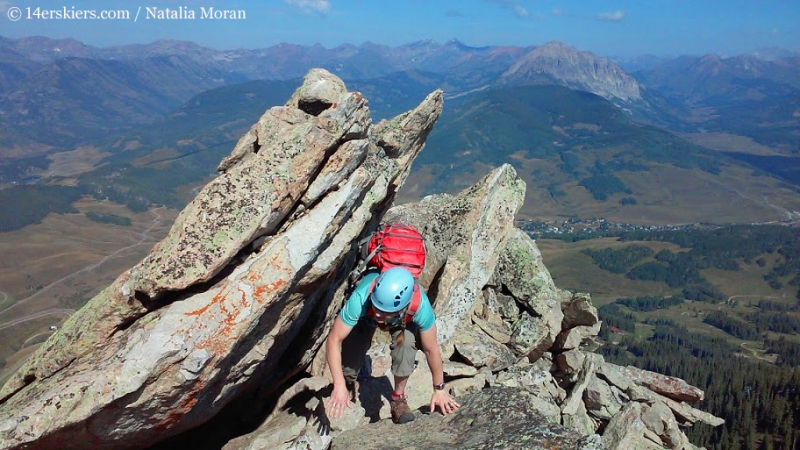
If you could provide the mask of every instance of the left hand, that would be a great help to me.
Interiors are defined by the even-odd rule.
[[[430,411],[434,412],[437,406],[442,410],[443,416],[453,412],[457,410],[460,406],[448,393],[446,390],[435,390],[432,396],[430,404]]]

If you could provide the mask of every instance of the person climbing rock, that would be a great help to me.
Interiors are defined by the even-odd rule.
[[[331,418],[341,417],[346,409],[352,407],[350,389],[355,390],[356,379],[377,328],[388,331],[392,337],[391,352],[392,365],[391,370],[394,377],[394,389],[390,400],[392,420],[396,423],[406,423],[414,420],[406,399],[405,390],[408,379],[413,371],[418,342],[425,355],[432,374],[433,383],[430,404],[431,412],[438,408],[445,416],[461,407],[449,394],[445,387],[442,359],[437,337],[434,311],[427,295],[409,271],[401,267],[393,267],[382,273],[368,273],[362,278],[336,318],[326,343],[327,361],[333,380],[333,391],[325,409]]]

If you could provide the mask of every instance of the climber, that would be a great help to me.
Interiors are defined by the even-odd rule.
[[[414,420],[405,395],[405,386],[414,368],[418,337],[432,374],[433,388],[430,404],[432,413],[438,407],[445,416],[461,406],[450,396],[445,387],[442,359],[437,337],[434,312],[427,295],[408,270],[401,267],[393,267],[382,273],[368,273],[361,280],[336,318],[326,343],[327,361],[333,380],[333,391],[326,408],[331,419],[341,417],[345,408],[351,408],[350,388],[355,390],[355,382],[371,343],[376,327],[388,331],[392,336],[391,353],[392,364],[391,369],[394,379],[394,389],[390,400],[392,420],[396,423],[406,423]]]

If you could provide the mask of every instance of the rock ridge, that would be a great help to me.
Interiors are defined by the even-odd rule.
[[[253,431],[229,439],[223,448],[315,449],[415,445],[435,447],[448,439],[460,448],[490,448],[498,442],[488,426],[503,423],[507,448],[521,448],[533,438],[545,448],[694,448],[681,429],[699,421],[719,426],[721,420],[687,404],[702,399],[704,393],[681,380],[630,367],[615,366],[583,347],[597,337],[600,321],[588,295],[557,289],[534,241],[512,224],[525,196],[525,186],[511,165],[503,165],[457,195],[432,195],[417,203],[391,206],[442,110],[442,91],[434,91],[412,110],[386,121],[371,123],[368,101],[327,71],[314,68],[285,105],[268,109],[219,164],[219,173],[180,214],[166,238],[79,311],[27,361],[0,391],[0,449],[124,449],[163,445],[209,445],[204,433],[226,431],[204,428],[212,418],[235,406],[242,419],[254,424]],[[430,371],[420,354],[408,387],[409,402],[420,417],[410,425],[422,439],[414,441],[385,420],[388,416],[387,388],[390,371],[388,343],[378,335],[369,353],[368,367],[359,382],[359,401],[343,419],[328,420],[322,405],[328,385],[323,344],[333,319],[344,302],[348,276],[357,263],[358,251],[353,245],[384,221],[414,224],[426,238],[430,257],[420,279],[435,306],[449,389],[466,407],[457,415],[421,414],[430,397]],[[364,435],[375,436],[379,443],[360,440]]]

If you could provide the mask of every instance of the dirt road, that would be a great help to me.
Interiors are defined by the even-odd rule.
[[[11,321],[0,325],[0,330],[2,330],[16,325],[22,323],[33,320],[50,315],[57,314],[66,314],[68,317],[75,313],[75,309],[65,309],[53,308],[51,309],[43,310],[16,320]]]
[[[105,263],[110,259],[115,257],[122,252],[134,247],[138,246],[151,237],[149,233],[155,226],[159,224],[161,220],[161,215],[157,212],[164,207],[152,209],[154,216],[153,223],[147,229],[143,231],[138,241],[130,245],[118,249],[110,254],[105,256],[98,262],[80,269],[57,280],[45,286],[30,296],[20,300],[4,310],[0,311],[0,317],[5,313],[40,296],[52,288],[81,273],[93,270]],[[0,324],[1,329],[6,324]]]

